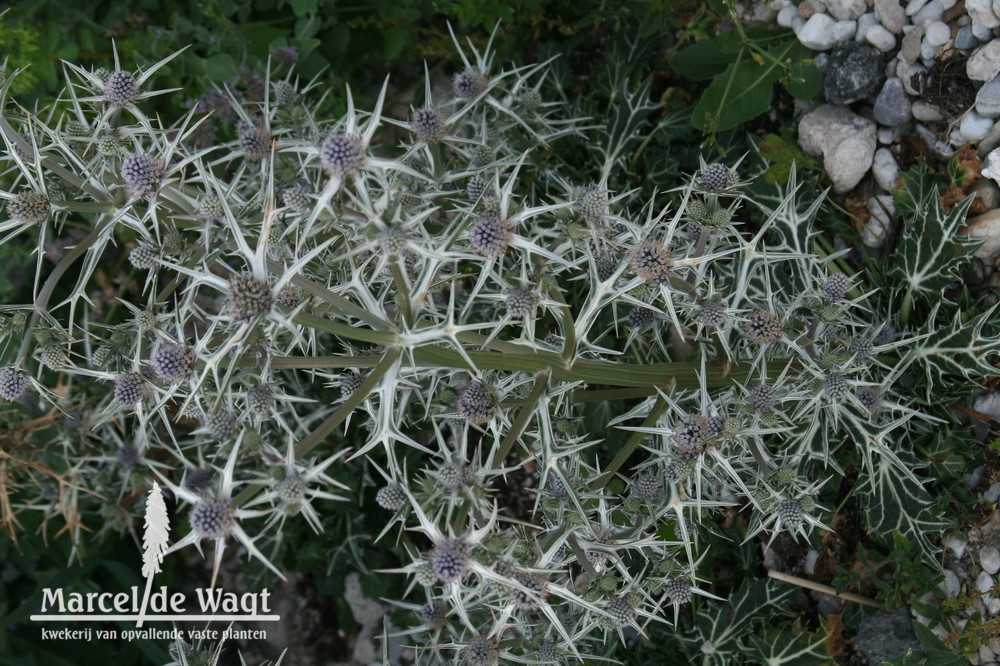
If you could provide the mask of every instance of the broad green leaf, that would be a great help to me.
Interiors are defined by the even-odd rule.
[[[302,17],[315,13],[318,8],[318,0],[288,0],[296,17]]]
[[[780,135],[770,134],[764,137],[758,146],[758,154],[771,165],[764,174],[764,180],[771,184],[787,182],[791,176],[793,165],[815,170],[822,171],[821,163],[801,150],[793,138],[783,129]]]
[[[383,31],[383,55],[386,60],[391,60],[397,57],[402,51],[408,39],[410,33],[406,28],[396,27],[389,27]]]
[[[781,74],[781,70],[771,62],[761,65],[745,54],[739,61],[728,66],[724,72],[716,77],[703,94],[692,115],[692,122],[697,129],[709,132],[719,132],[731,129],[767,111],[770,107],[774,84]]]
[[[694,80],[708,80],[724,71],[735,59],[735,54],[724,53],[711,41],[703,41],[694,44],[680,51],[670,59],[670,66],[681,75]]]
[[[791,96],[801,99],[811,99],[819,93],[822,87],[822,76],[819,70],[809,56],[809,52],[796,41],[790,54],[793,64],[790,75],[781,81]]]
[[[205,74],[213,81],[222,81],[230,79],[236,66],[236,64],[232,56],[227,53],[219,53],[203,60],[202,62]]]
[[[938,195],[948,186],[948,180],[945,174],[938,172],[930,172],[925,162],[921,161],[913,167],[902,172],[900,179],[900,188],[893,193],[894,204],[898,212],[902,215],[915,215],[923,211],[928,202],[936,203]]]

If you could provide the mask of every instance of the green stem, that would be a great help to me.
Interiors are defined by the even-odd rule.
[[[608,485],[614,476],[646,437],[646,433],[635,431],[629,438],[612,461],[605,469],[604,473],[593,482],[592,490],[602,489]],[[643,428],[653,427],[666,410],[668,406],[667,401],[662,396],[658,398],[642,423]]]
[[[550,374],[547,370],[536,374],[534,378],[535,383],[531,392],[520,408],[518,414],[500,445],[492,465],[494,469],[500,468],[535,412],[535,406],[542,397],[548,387],[548,381]]]
[[[47,279],[34,302],[34,310],[30,321],[26,328],[18,358],[18,363],[22,362],[27,356],[30,351],[30,345],[34,338],[30,333],[39,320],[42,311],[47,311],[49,301],[56,287],[64,274],[79,258],[83,256],[100,237],[115,217],[109,217],[98,222],[90,233],[61,259]]]

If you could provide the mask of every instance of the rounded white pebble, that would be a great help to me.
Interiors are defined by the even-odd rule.
[[[852,20],[842,20],[834,24],[832,31],[835,42],[838,43],[854,37],[857,27],[856,21]]]
[[[970,109],[961,120],[959,131],[963,140],[970,143],[977,142],[988,134],[993,128],[995,121],[992,119],[984,117]]]
[[[966,542],[953,536],[947,536],[944,541],[944,545],[954,553],[955,557],[961,559],[965,552],[966,546]]]
[[[834,20],[825,14],[821,13],[815,13],[797,31],[797,37],[804,46],[813,50],[822,51],[830,49],[835,43],[833,35]]]
[[[899,168],[895,158],[890,149],[883,147],[876,151],[873,161],[872,173],[878,185],[885,191],[890,192],[896,188],[896,182],[899,176]]]
[[[991,40],[993,36],[992,29],[986,27],[981,23],[973,19],[973,22],[971,23],[973,35],[981,42],[987,42]]]
[[[925,64],[930,65],[930,61],[933,61],[936,57],[939,47],[933,45],[925,41],[921,43],[921,57]]]
[[[854,39],[859,42],[864,41],[867,31],[871,26],[880,23],[875,13],[865,13],[857,19],[857,28]]]
[[[955,598],[961,593],[961,583],[956,573],[950,569],[945,569],[945,579],[939,584],[939,588],[944,593],[946,598]]]
[[[794,17],[798,16],[798,8],[792,5],[789,5],[780,10],[777,16],[777,21],[778,25],[788,28],[793,26]]]
[[[879,23],[869,28],[865,36],[866,41],[880,51],[885,52],[891,51],[896,45],[896,41],[895,36]]]
[[[877,131],[877,138],[879,143],[885,145],[890,145],[895,143],[901,135],[900,128],[898,127],[880,127]]]
[[[924,38],[926,42],[935,46],[941,46],[947,43],[951,38],[951,32],[949,27],[944,23],[940,21],[935,21],[926,26]]]
[[[989,546],[980,549],[979,554],[980,563],[984,571],[990,574],[996,574],[1000,569],[1000,551],[995,547]]]
[[[993,579],[987,572],[980,572],[976,581],[976,587],[978,591],[985,594],[990,591],[994,583]]]

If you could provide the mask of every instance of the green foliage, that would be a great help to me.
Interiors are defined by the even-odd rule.
[[[0,62],[0,84],[4,77],[14,71],[36,63],[40,60],[41,45],[41,36],[39,30],[34,26],[22,24],[13,24],[5,20],[4,14],[0,12],[0,50],[4,55],[4,60]],[[12,85],[12,91],[16,93],[22,93],[30,89],[38,80],[38,71],[28,71],[16,79]]]
[[[927,590],[936,590],[936,583],[940,576],[922,557],[923,549],[916,541],[906,537],[903,533],[896,531],[891,533],[891,541],[883,546],[887,553],[884,557],[858,543],[857,551],[860,567],[849,570],[838,567],[833,583],[840,593],[863,582],[870,582],[877,590],[876,598],[883,602],[890,609],[904,606]]]
[[[697,609],[692,627],[676,636],[680,646],[690,661],[696,660],[706,665],[717,664],[760,663],[770,658],[779,659],[774,664],[797,663],[812,664],[829,663],[829,654],[824,655],[823,637],[813,635],[792,625],[778,631],[758,629],[763,622],[772,622],[777,617],[790,617],[795,616],[787,605],[796,592],[795,587],[766,580],[755,580],[747,583],[730,596],[726,605],[706,604]],[[788,645],[769,645],[769,638],[777,634],[792,642]]]
[[[763,176],[764,181],[770,184],[783,183],[787,182],[791,176],[793,168],[807,169],[825,175],[821,163],[800,148],[795,138],[791,136],[787,129],[782,129],[780,134],[767,134],[760,142],[757,147],[757,152],[760,157],[771,164]]]
[[[692,114],[692,126],[712,136],[735,127],[767,111],[771,106],[774,83],[781,83],[792,96],[803,99],[813,98],[821,88],[821,73],[810,60],[810,52],[800,44],[791,31],[762,28],[744,29],[737,24],[737,29],[720,35],[709,41],[698,42],[677,53],[670,61],[671,66],[682,75],[694,80],[711,80],[709,86],[702,94]]]

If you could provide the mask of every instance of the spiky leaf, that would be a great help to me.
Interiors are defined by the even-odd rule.
[[[826,636],[805,631],[796,625],[786,627],[765,629],[749,637],[751,651],[749,662],[776,666],[788,664],[808,666],[831,664],[835,661],[827,649]]]
[[[891,464],[878,465],[871,476],[865,474],[866,491],[870,493],[867,504],[867,514],[870,532],[888,537],[896,530],[918,545],[926,563],[936,566],[936,553],[940,550],[931,540],[952,525],[932,503],[924,486],[902,475]],[[899,453],[904,463],[916,464],[912,457]]]
[[[707,604],[698,611],[693,629],[682,636],[681,640],[699,653],[699,664],[730,664],[742,661],[742,656],[747,650],[744,640],[751,632],[755,621],[760,618],[788,613],[787,604],[797,590],[793,587],[768,580],[757,580],[741,588],[730,597],[727,604]]]
[[[923,370],[926,378],[926,398],[930,401],[932,387],[947,385],[947,376],[971,379],[996,373],[996,368],[989,359],[1000,354],[1000,334],[989,335],[984,332],[985,328],[996,329],[996,320],[991,321],[998,305],[996,305],[964,322],[961,312],[956,311],[948,325],[936,325],[936,316],[941,304],[937,304],[929,317],[924,332],[930,335],[919,341],[910,352],[909,360]]]
[[[929,305],[940,300],[944,289],[958,277],[958,269],[970,259],[979,242],[960,236],[957,231],[965,222],[973,197],[967,197],[945,213],[939,203],[940,183],[921,169],[912,169],[902,176],[903,185],[896,198],[901,213],[912,217],[901,235],[901,240],[886,275],[888,281],[904,293],[901,318],[906,323],[915,305],[922,302]]]

